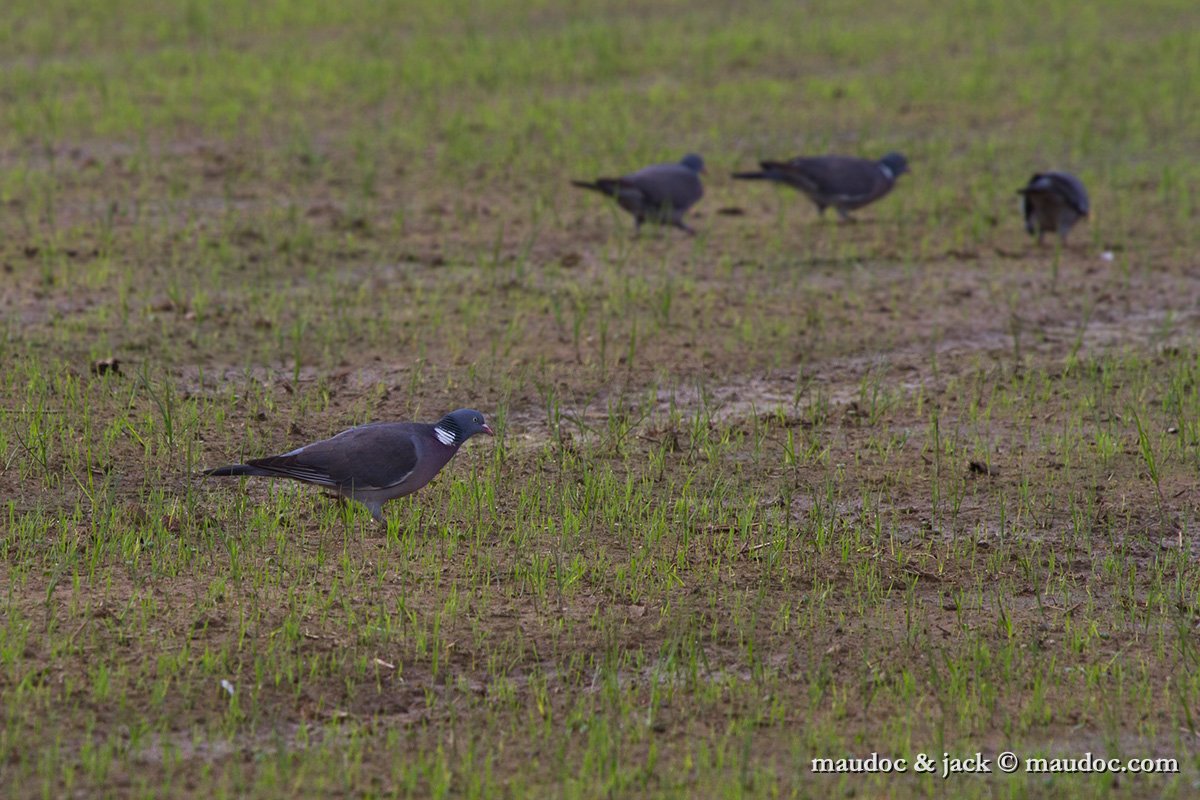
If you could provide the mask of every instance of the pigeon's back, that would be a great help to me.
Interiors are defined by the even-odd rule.
[[[363,425],[343,431],[331,438],[301,447],[274,459],[291,467],[293,471],[309,470],[316,474],[324,474],[339,486],[365,488],[382,488],[395,485],[415,467],[423,454],[423,437],[416,435],[429,426],[421,423],[399,422],[377,422]]]
[[[810,186],[812,191],[825,198],[863,199],[876,196],[880,191],[887,191],[888,181],[876,163],[865,159],[839,156],[798,157],[782,165],[786,171]]]
[[[1071,207],[1079,213],[1086,216],[1090,209],[1089,198],[1081,180],[1071,173],[1057,171],[1053,171],[1034,177],[1045,181],[1050,185],[1051,189],[1061,196]]]
[[[678,163],[668,163],[649,166],[623,177],[621,181],[638,189],[654,204],[661,207],[669,207],[678,211],[685,211],[700,200],[703,195],[703,188],[699,175],[694,171]]]

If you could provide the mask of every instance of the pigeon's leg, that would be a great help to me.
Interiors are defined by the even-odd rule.
[[[1068,236],[1071,226],[1070,224],[1059,224],[1057,232],[1063,249],[1066,249]]]
[[[684,231],[686,233],[691,236],[697,236],[697,231],[689,226],[680,219],[673,220],[673,225]]]
[[[332,492],[322,492],[324,496],[336,502],[338,512],[347,530],[351,529],[354,511],[346,496]]]
[[[356,500],[364,505],[371,514],[375,521],[386,525],[382,512],[382,503],[366,501],[360,498],[348,498],[344,495],[331,492],[322,492],[325,496],[337,502],[339,508],[345,510],[350,499]],[[347,513],[347,523],[352,515]]]
[[[639,215],[635,217],[635,238],[640,236],[641,234],[642,225],[644,221],[643,217]]]
[[[854,223],[856,221],[849,214],[849,212],[844,208],[837,206],[836,209],[841,223],[846,224]]]
[[[819,213],[819,217],[823,219],[827,206],[822,203],[817,203],[816,205]]]
[[[367,508],[376,522],[386,527],[386,521],[383,515],[382,506],[382,502],[362,501],[364,506]]]

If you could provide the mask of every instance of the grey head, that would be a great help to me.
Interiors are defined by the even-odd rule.
[[[890,173],[893,181],[909,171],[907,159],[901,154],[897,152],[891,152],[884,156],[878,163]]]
[[[494,435],[492,428],[488,425],[482,413],[476,410],[463,408],[451,412],[442,417],[434,426],[434,432],[440,442],[446,445],[459,446],[476,434]]]
[[[702,174],[706,172],[703,159],[700,155],[693,153],[689,153],[681,159],[680,164],[692,171],[698,174]]]

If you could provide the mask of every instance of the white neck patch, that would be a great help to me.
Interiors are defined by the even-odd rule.
[[[453,433],[439,426],[434,426],[434,433],[439,442],[444,445],[449,446],[454,444],[456,440]]]
[[[893,171],[886,164],[880,163],[878,166],[888,180],[895,180],[895,175]]]

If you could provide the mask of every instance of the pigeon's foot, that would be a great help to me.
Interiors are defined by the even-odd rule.
[[[348,500],[343,496],[334,492],[322,492],[322,495],[329,500],[334,501],[340,506],[345,506]]]

